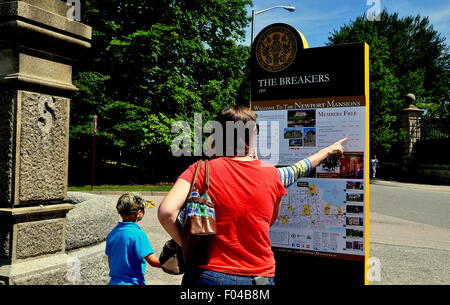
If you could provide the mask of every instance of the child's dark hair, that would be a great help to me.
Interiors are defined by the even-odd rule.
[[[145,209],[145,205],[144,204],[145,200],[139,193],[129,192],[131,193],[126,193],[122,195],[121,196],[118,200],[116,207],[116,208],[118,212],[121,216],[129,216],[140,210],[144,210]]]

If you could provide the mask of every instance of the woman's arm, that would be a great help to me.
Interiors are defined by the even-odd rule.
[[[274,209],[272,217],[270,224],[271,227],[275,222],[279,214],[280,209],[280,205],[281,201],[282,198],[278,198],[274,206]]]
[[[325,159],[330,156],[337,154],[341,154],[345,151],[342,143],[349,139],[346,137],[312,155],[305,159],[301,160],[292,166],[277,168],[280,176],[281,182],[285,188],[291,185],[301,177],[307,175]]]
[[[177,218],[178,214],[184,203],[188,195],[190,188],[190,183],[183,179],[178,179],[174,185],[166,196],[161,203],[158,209],[158,218],[160,222],[163,227],[176,242],[180,245],[182,244],[180,231],[177,225]]]
[[[291,166],[277,168],[278,172],[279,172],[280,178],[282,185],[286,188],[293,184],[296,181],[301,177],[308,175],[311,171],[313,169],[311,161],[307,158],[302,160]]]
[[[343,154],[344,150],[342,143],[346,141],[348,138],[346,137],[323,149],[309,157],[307,158],[311,161],[313,168],[317,167],[324,159],[333,155],[339,154]]]

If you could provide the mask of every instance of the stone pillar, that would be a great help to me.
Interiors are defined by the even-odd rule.
[[[402,172],[411,172],[413,168],[413,164],[412,164],[414,153],[414,146],[416,142],[420,139],[420,118],[424,110],[419,109],[413,104],[415,101],[415,96],[412,94],[407,94],[406,99],[409,104],[407,108],[401,110],[399,118],[402,129],[407,133],[406,137],[403,143],[402,164]]]
[[[86,49],[90,47],[92,32],[90,27],[68,19],[68,12],[71,7],[61,0],[0,0],[0,216],[0,284],[31,283],[53,283],[47,279],[41,279],[46,274],[59,274],[60,282],[67,266],[65,255],[65,232],[66,214],[73,207],[67,199],[67,185],[70,95],[78,89],[72,84],[72,65]]]

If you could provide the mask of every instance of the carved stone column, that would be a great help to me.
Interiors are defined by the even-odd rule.
[[[71,7],[61,0],[0,0],[0,216],[0,284],[51,282],[39,279],[47,273],[61,280],[67,266],[65,260],[65,215],[72,207],[67,198],[67,186],[70,96],[77,89],[72,83],[72,65],[90,45],[91,35],[91,27],[69,20],[68,13]],[[43,267],[47,272],[41,272]],[[59,272],[59,277],[54,275]]]
[[[405,98],[409,104],[406,108],[401,110],[399,119],[402,129],[406,131],[407,135],[405,140],[403,144],[402,163],[402,172],[411,172],[413,168],[414,146],[416,142],[420,139],[420,118],[424,110],[419,109],[413,104],[415,101],[415,96],[412,94],[408,94]]]

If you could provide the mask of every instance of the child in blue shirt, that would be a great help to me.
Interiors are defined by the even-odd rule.
[[[144,199],[137,193],[125,193],[119,199],[116,208],[122,218],[123,222],[119,222],[117,226],[109,233],[106,239],[106,248],[105,252],[108,257],[110,272],[109,274],[111,278],[109,285],[145,285],[145,277],[146,261],[153,267],[161,268],[161,265],[158,258],[154,255],[154,251],[145,232],[140,227],[136,222],[141,221],[145,213]]]

